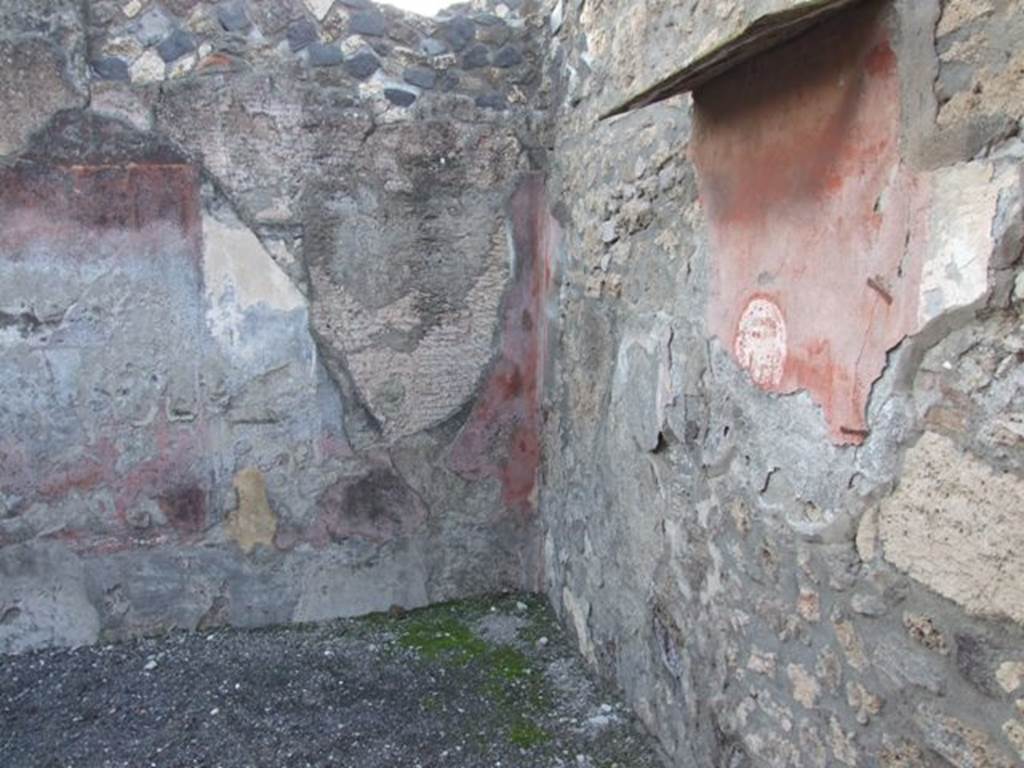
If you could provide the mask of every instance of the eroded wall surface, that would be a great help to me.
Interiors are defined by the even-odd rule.
[[[307,621],[539,584],[535,526],[548,284],[557,235],[547,212],[534,117],[524,104],[537,91],[537,55],[526,20],[531,4],[465,7],[430,21],[364,2],[139,2],[0,2],[1,101],[6,115],[0,138],[0,652],[171,629]]]
[[[556,134],[550,190],[563,225],[566,261],[545,432],[543,508],[547,591],[594,666],[621,684],[676,766],[1015,766],[1024,761],[1024,615],[1024,573],[1019,554],[1024,533],[1024,438],[1020,429],[1024,371],[1020,120],[1020,3],[859,2],[780,45],[777,9],[757,2],[559,3],[548,64]],[[644,103],[658,78],[697,89],[602,120],[615,106]]]
[[[545,589],[591,664],[622,687],[675,766],[1016,766],[1024,759],[1024,409],[1021,4],[1018,0],[785,1],[617,0],[473,3],[426,21],[359,0],[51,0],[42,4],[0,0],[0,98],[7,109],[0,138],[0,650],[80,643],[170,629],[312,620],[513,587]]]

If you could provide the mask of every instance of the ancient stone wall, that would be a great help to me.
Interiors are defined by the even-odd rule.
[[[1024,280],[1023,276],[1024,8],[1019,0],[756,0],[558,0],[462,4],[431,20],[359,0],[0,0],[0,332],[0,652],[201,626],[312,620],[513,587],[546,590],[589,662],[622,687],[675,766],[1015,766],[1024,759]]]
[[[698,2],[559,2],[547,65],[556,132],[549,191],[563,222],[566,257],[554,370],[549,378],[542,499],[547,592],[593,664],[621,684],[676,766],[1014,766],[1024,761],[1024,561],[1024,437],[1019,426],[1024,394],[1022,231],[1023,6],[1018,2]]]
[[[0,651],[79,643],[180,627],[308,621],[539,583],[534,527],[547,286],[557,234],[545,208],[536,117],[528,105],[538,88],[538,54],[526,4],[462,7],[431,21],[361,1],[290,0],[29,2],[0,2],[2,124],[0,141]]]

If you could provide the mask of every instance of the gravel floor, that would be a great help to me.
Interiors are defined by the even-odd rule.
[[[273,630],[181,634],[108,646],[0,658],[0,767],[77,768],[168,766],[328,766],[360,768],[503,767],[648,768],[660,765],[653,746],[618,698],[591,678],[539,598],[510,596],[444,605],[400,615]]]

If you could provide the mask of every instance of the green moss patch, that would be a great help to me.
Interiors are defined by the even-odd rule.
[[[453,672],[458,672],[472,690],[489,702],[493,728],[501,731],[512,744],[524,749],[538,748],[551,741],[551,735],[537,723],[552,715],[553,702],[541,668],[520,649],[512,645],[490,643],[475,633],[471,626],[497,605],[511,613],[515,610],[513,601],[474,600],[449,603],[415,611],[393,621],[398,645],[415,651],[430,663],[446,665]],[[528,627],[538,625],[538,613],[543,613],[543,606],[538,600],[538,605],[528,606]]]
[[[474,635],[467,625],[450,616],[426,614],[412,618],[402,623],[399,641],[404,646],[415,650],[425,657],[432,660],[442,659],[459,664],[465,664],[485,654],[488,648],[486,643]]]
[[[546,731],[538,726],[533,721],[523,718],[512,725],[509,731],[509,740],[518,746],[524,748],[528,748],[537,747],[547,743],[551,739],[551,735]]]

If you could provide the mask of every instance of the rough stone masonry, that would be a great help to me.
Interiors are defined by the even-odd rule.
[[[1018,766],[1024,761],[1024,148],[1024,4],[1018,0],[474,0],[427,20],[363,0],[0,0],[0,555],[0,652],[226,624],[246,626],[324,619],[511,588],[545,591],[591,665],[619,684],[675,766]]]

